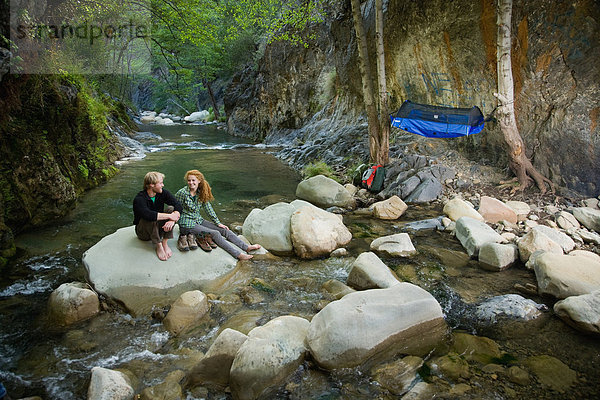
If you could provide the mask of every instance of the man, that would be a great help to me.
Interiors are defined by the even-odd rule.
[[[138,238],[145,241],[151,240],[156,247],[156,254],[160,260],[165,261],[173,255],[172,251],[166,242],[173,237],[173,228],[175,224],[179,219],[182,211],[182,206],[169,191],[163,188],[164,174],[155,171],[146,173],[144,180],[144,190],[140,191],[134,199],[133,204],[135,232]],[[165,212],[165,203],[169,206]]]

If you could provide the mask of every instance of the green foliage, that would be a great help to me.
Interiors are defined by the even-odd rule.
[[[78,169],[84,179],[87,179],[89,175],[89,170],[87,167],[86,162],[84,159],[81,164],[78,165]]]
[[[302,175],[305,179],[308,178],[319,175],[323,175],[337,181],[339,180],[332,168],[323,161],[316,161],[318,162],[311,163],[305,166],[302,171]]]

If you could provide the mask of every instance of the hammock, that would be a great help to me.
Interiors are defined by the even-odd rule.
[[[391,125],[411,133],[433,138],[451,138],[471,135],[476,134],[482,131],[484,127],[484,117],[480,109],[476,106],[470,108],[454,108],[420,104],[406,100],[395,115],[391,115]]]

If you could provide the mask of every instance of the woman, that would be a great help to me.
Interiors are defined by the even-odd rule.
[[[234,257],[241,260],[251,259],[254,256],[244,253],[261,248],[259,244],[247,245],[225,225],[221,223],[211,205],[210,201],[214,200],[211,189],[203,174],[197,170],[191,170],[186,172],[184,179],[187,181],[187,186],[182,188],[176,193],[175,197],[182,205],[183,211],[179,220],[180,232],[182,236],[193,234],[192,241],[195,237],[209,234],[217,245],[222,248]],[[208,221],[203,218],[200,213],[203,208],[213,222]]]

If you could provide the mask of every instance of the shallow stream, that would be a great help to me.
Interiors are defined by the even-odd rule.
[[[139,378],[138,389],[162,383],[168,373],[176,369],[189,369],[208,348],[220,331],[229,326],[244,332],[277,316],[291,314],[310,319],[323,304],[322,284],[331,279],[345,281],[354,258],[368,249],[370,241],[378,236],[407,231],[420,254],[409,259],[383,258],[400,278],[423,287],[438,298],[452,331],[483,335],[496,341],[506,355],[500,363],[503,369],[533,355],[549,355],[557,358],[577,373],[578,379],[571,388],[563,392],[554,391],[533,376],[528,384],[516,384],[498,372],[486,372],[481,365],[470,363],[469,374],[454,381],[423,369],[419,378],[433,384],[438,398],[598,398],[600,394],[600,340],[577,333],[549,312],[530,322],[500,321],[491,325],[480,324],[473,314],[474,304],[497,295],[516,293],[515,284],[535,284],[534,274],[520,266],[498,273],[484,271],[473,261],[469,261],[459,242],[449,234],[429,228],[413,230],[408,223],[441,216],[440,205],[411,206],[399,221],[386,222],[347,214],[343,219],[355,236],[348,248],[350,257],[305,261],[290,257],[241,263],[228,280],[201,289],[214,295],[210,314],[196,328],[176,338],[170,337],[159,321],[148,314],[134,318],[123,312],[104,312],[93,319],[66,329],[52,326],[45,315],[49,294],[63,282],[86,280],[81,258],[82,253],[104,236],[132,223],[131,200],[140,189],[143,176],[149,169],[166,173],[165,187],[173,192],[184,185],[183,176],[186,170],[196,168],[204,172],[213,189],[215,209],[224,222],[234,228],[241,225],[251,209],[293,199],[300,176],[275,158],[266,147],[228,136],[214,126],[155,126],[143,139],[150,151],[144,159],[123,164],[121,173],[106,184],[87,193],[70,215],[48,227],[18,236],[19,257],[5,269],[0,281],[0,378],[13,398],[37,395],[45,399],[86,399],[91,367],[126,368]],[[368,372],[357,369],[327,373],[319,370],[308,360],[273,397],[307,399],[398,398],[372,379]],[[186,393],[188,399],[227,399],[231,397],[227,392],[197,389]],[[526,296],[551,308],[554,300],[531,295]]]

